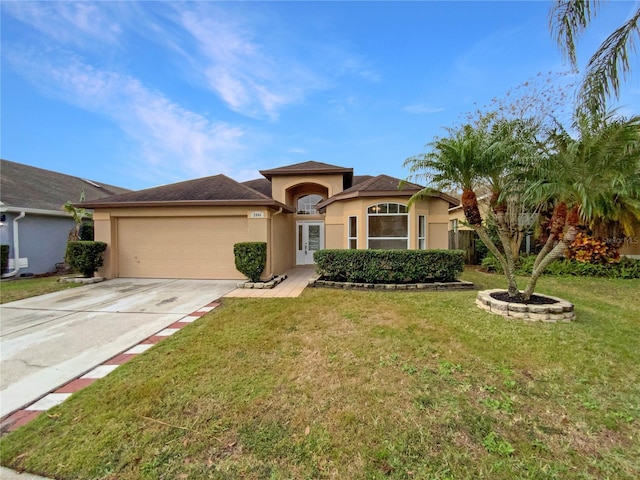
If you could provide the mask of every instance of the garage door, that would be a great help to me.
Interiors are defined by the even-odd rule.
[[[173,218],[119,218],[118,223],[118,273],[120,277],[155,278],[224,279],[241,279],[244,277],[235,268],[233,250],[233,245],[238,242],[247,241],[247,217],[199,217]]]

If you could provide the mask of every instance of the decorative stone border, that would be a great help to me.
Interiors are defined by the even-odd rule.
[[[350,290],[383,290],[387,291],[406,290],[436,291],[453,290],[471,290],[475,288],[474,284],[468,281],[446,282],[419,283],[405,284],[380,284],[330,281],[312,278],[309,282],[309,287],[332,288]]]
[[[553,296],[543,295],[545,297],[556,301],[556,303],[545,305],[524,304],[507,302],[494,299],[490,294],[504,292],[504,289],[493,289],[478,292],[476,300],[476,305],[480,308],[490,313],[507,317],[522,319],[530,321],[557,322],[568,322],[575,319],[574,305],[562,299]]]
[[[240,282],[237,284],[237,288],[260,289],[272,289],[287,278],[287,275],[280,275],[267,282]]]
[[[106,279],[102,277],[93,277],[89,278],[81,277],[61,277],[58,281],[62,283],[68,283],[89,284],[98,283],[103,281]]]

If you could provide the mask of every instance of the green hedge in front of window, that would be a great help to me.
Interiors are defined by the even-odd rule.
[[[317,270],[325,280],[360,283],[393,283],[398,284],[455,281],[463,271],[465,254],[462,250],[347,250],[327,249],[314,252],[314,260],[317,265]]]

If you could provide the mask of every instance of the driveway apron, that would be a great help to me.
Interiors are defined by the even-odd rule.
[[[116,279],[5,304],[0,306],[0,418],[38,399],[50,391],[83,374],[100,364],[229,292],[235,288],[237,281],[199,280]]]

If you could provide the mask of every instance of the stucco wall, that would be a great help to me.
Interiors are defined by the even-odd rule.
[[[367,211],[368,207],[380,203],[397,203],[407,205],[408,197],[362,197],[333,203],[327,206],[325,220],[326,248],[348,248],[347,227],[348,216],[357,216],[358,244],[358,249],[367,249]],[[448,212],[448,202],[438,198],[430,198],[415,203],[409,212],[409,249],[416,249],[418,244],[418,215],[425,215],[427,223],[426,239],[427,243],[426,248],[447,248],[448,240],[447,234]]]
[[[120,222],[127,220],[127,229],[132,230],[131,220],[140,219],[140,229],[159,224],[142,220],[149,219],[161,220],[165,218],[173,225],[179,226],[181,218],[185,219],[183,223],[191,226],[176,233],[184,238],[185,248],[181,255],[185,262],[191,262],[198,245],[190,236],[209,236],[210,242],[206,245],[219,252],[223,251],[224,261],[227,265],[224,278],[244,278],[241,274],[228,266],[232,257],[233,244],[237,241],[267,241],[267,262],[264,277],[283,273],[293,264],[293,229],[291,215],[283,213],[274,215],[274,211],[263,207],[178,207],[101,209],[94,211],[95,239],[108,243],[108,248],[104,255],[105,263],[99,274],[108,278],[121,276],[123,246],[118,244],[123,232],[118,232]],[[219,256],[209,255],[201,261],[216,262]],[[153,231],[141,231],[142,239],[146,235],[154,235]],[[211,225],[204,230],[198,228],[199,223]],[[161,267],[158,268],[152,275],[161,275]],[[244,234],[238,230],[239,225],[243,225]],[[216,219],[215,224],[211,224],[211,219]],[[224,235],[228,227],[229,235]],[[213,263],[209,271],[214,271]],[[216,233],[212,234],[211,229],[215,229]],[[203,271],[197,275],[206,275]]]
[[[287,190],[288,190],[303,184],[317,184],[326,188],[328,198],[343,191],[343,174],[334,174],[336,175],[298,176],[274,176],[272,179],[272,195],[273,199],[286,204],[293,205],[292,199],[287,197]]]
[[[633,234],[624,238],[625,239],[619,239],[624,243],[620,251],[621,255],[629,256],[640,259],[640,221],[638,225],[637,225]]]
[[[295,254],[294,245],[295,241],[294,226],[294,220],[292,215],[282,213],[278,214],[271,213],[271,224],[270,253],[272,256],[272,270],[271,274],[276,275],[282,274],[294,266],[295,262]]]

